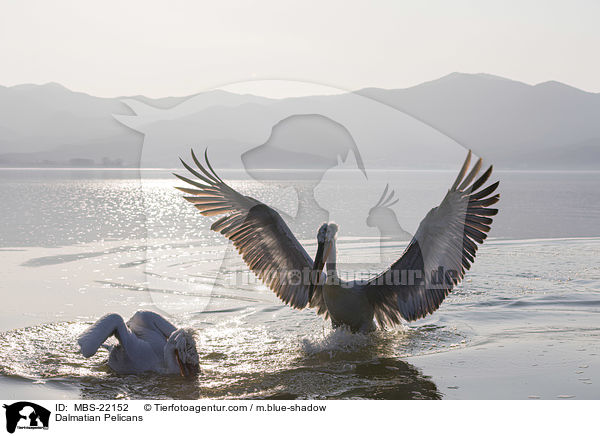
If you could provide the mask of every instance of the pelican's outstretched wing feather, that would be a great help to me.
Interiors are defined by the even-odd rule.
[[[439,206],[431,210],[421,222],[415,235],[403,254],[389,269],[368,282],[364,288],[369,300],[375,309],[376,321],[382,326],[400,323],[402,318],[408,321],[416,320],[434,312],[457,283],[461,281],[465,273],[474,261],[478,247],[486,238],[492,222],[492,217],[499,211],[488,207],[499,201],[499,194],[492,195],[500,183],[496,182],[480,190],[493,171],[491,166],[474,182],[481,168],[482,159],[479,159],[468,174],[471,155],[470,150],[456,180]]]
[[[284,302],[292,307],[300,309],[307,306],[312,265],[312,260],[281,217],[276,211],[256,199],[242,195],[226,184],[213,170],[205,153],[206,168],[198,161],[192,149],[192,157],[199,170],[193,168],[181,160],[185,168],[201,181],[193,180],[176,174],[174,175],[194,188],[176,187],[180,190],[191,195],[183,197],[195,205],[202,215],[209,216],[224,215],[211,225],[211,229],[222,234],[231,240],[243,259],[253,272]],[[322,313],[327,308],[318,306],[318,311]],[[313,299],[313,305],[323,299]]]

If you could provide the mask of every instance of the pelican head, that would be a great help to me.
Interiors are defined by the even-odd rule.
[[[331,253],[338,230],[338,225],[334,223],[324,223],[319,229],[317,235],[318,247],[313,266],[313,278],[309,290],[309,302],[311,301],[314,291],[326,262]]]
[[[171,372],[179,372],[182,377],[185,377],[199,373],[199,357],[192,329],[179,328],[170,335],[164,348],[164,354],[165,362],[167,362],[168,368]]]

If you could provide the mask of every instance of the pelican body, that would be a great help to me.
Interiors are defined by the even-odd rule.
[[[312,301],[316,289],[320,286],[321,295],[333,327],[347,326],[353,331],[370,331],[375,329],[374,316],[374,310],[364,290],[363,282],[354,281],[344,281],[338,277],[336,260],[337,256],[336,241],[338,226],[334,223],[324,223],[320,228],[317,234],[318,247],[312,271],[319,280],[313,280],[309,289],[309,301]],[[326,274],[321,273],[326,264]]]
[[[363,287],[352,282],[347,282],[343,285],[333,284],[325,284],[322,290],[325,303],[334,328],[342,326],[346,326],[350,328],[352,332],[367,332],[377,329],[374,320],[374,308],[370,303]]]
[[[200,181],[174,174],[192,187],[176,187],[187,194],[184,198],[195,206],[205,216],[222,216],[211,225],[211,229],[230,239],[250,269],[285,303],[294,308],[314,307],[318,314],[330,319],[334,327],[347,326],[354,332],[366,332],[378,327],[392,326],[405,321],[412,321],[433,313],[441,304],[450,291],[460,282],[474,261],[478,247],[485,240],[494,216],[499,210],[488,207],[499,201],[499,194],[493,194],[500,182],[481,188],[493,172],[491,166],[479,177],[482,159],[478,160],[468,172],[471,160],[470,150],[455,181],[439,205],[431,210],[421,222],[414,236],[400,258],[385,271],[367,281],[344,281],[339,279],[336,267],[336,237],[339,227],[334,223],[324,223],[319,229],[317,235],[318,248],[313,261],[278,213],[262,202],[239,193],[225,183],[212,168],[205,153],[206,168],[199,162],[192,149],[192,157],[199,170],[194,169],[181,159],[183,166]],[[389,201],[393,192],[384,202]]]
[[[190,329],[177,328],[163,317],[156,313],[148,311],[138,311],[125,323],[122,317],[115,313],[105,315],[81,334],[78,340],[81,352],[86,357],[92,357],[109,337],[114,335],[120,343],[116,346],[106,347],[110,350],[108,365],[117,373],[129,374],[150,371],[168,374],[179,374],[184,377],[199,373],[199,359],[194,338]]]

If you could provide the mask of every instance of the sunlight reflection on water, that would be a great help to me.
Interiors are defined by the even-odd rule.
[[[229,278],[247,268],[218,235],[208,230],[211,221],[203,218],[172,189],[171,179],[156,179],[143,186],[132,178],[73,178],[63,173],[60,179],[1,180],[0,200],[9,206],[1,217],[0,244],[7,261],[20,255],[23,261],[11,269],[15,284],[44,269],[44,283],[31,283],[40,289],[22,289],[33,306],[22,310],[33,313],[39,325],[0,333],[0,375],[51,385],[75,386],[84,398],[440,398],[442,390],[420,369],[406,362],[416,356],[445,353],[508,340],[517,342],[533,336],[552,342],[559,349],[571,343],[594,354],[589,342],[598,337],[600,239],[527,239],[532,238],[559,238],[600,235],[600,212],[592,198],[597,190],[598,175],[573,175],[554,182],[547,175],[512,175],[502,182],[501,212],[493,228],[491,240],[485,243],[465,280],[432,316],[403,328],[356,336],[342,330],[332,331],[329,324],[310,311],[295,311],[283,306],[270,291],[256,281],[237,286]],[[164,309],[177,325],[194,327],[198,332],[202,373],[191,383],[172,376],[116,375],[107,367],[105,350],[88,360],[79,354],[74,340],[93,317],[108,311],[122,310],[125,317],[140,307]],[[365,217],[351,216],[341,225],[339,262],[342,268],[383,269],[377,231],[365,226]],[[409,230],[445,190],[432,190],[431,184],[444,185],[451,173],[440,173],[438,181],[429,181],[426,190],[417,182],[433,175],[425,174],[405,189],[424,192],[418,213],[399,203],[398,217],[406,216]],[[244,181],[232,184],[268,202],[282,193],[277,188]],[[312,255],[315,248],[315,228],[299,225],[294,230]],[[293,215],[294,198],[284,191],[278,202]],[[402,251],[402,243],[388,246],[394,257]],[[559,186],[578,186],[577,195],[569,194]],[[37,198],[35,212],[22,198]],[[539,191],[539,181],[552,184],[548,191]],[[373,204],[368,198],[363,205],[366,210]],[[360,200],[360,186],[352,194]]]

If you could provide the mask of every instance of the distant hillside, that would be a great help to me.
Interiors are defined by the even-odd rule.
[[[176,157],[188,152],[190,146],[209,147],[217,165],[236,166],[241,153],[266,141],[270,133],[270,127],[290,114],[321,113],[346,126],[354,137],[369,167],[389,168],[438,167],[453,161],[455,141],[503,168],[533,168],[600,169],[600,95],[586,92],[558,82],[546,82],[533,86],[491,75],[454,73],[410,88],[390,90],[371,88],[349,94],[292,98],[277,100],[216,90],[191,96],[153,99],[142,96],[111,98],[101,98],[70,90],[58,84],[0,87],[0,166],[74,166],[90,163],[99,166],[177,166]],[[262,164],[267,168],[278,164],[267,157]],[[304,144],[301,132],[295,143]]]
[[[594,166],[600,169],[600,162],[596,148],[600,142],[600,95],[583,91],[558,82],[546,82],[533,86],[491,75],[454,73],[440,79],[410,88],[398,90],[366,89],[359,92],[404,111],[422,120],[500,165],[510,167],[541,167],[580,163],[586,167]],[[569,157],[568,162],[562,159],[572,153],[583,153],[582,155]],[[586,143],[587,147],[579,148],[573,146]]]

